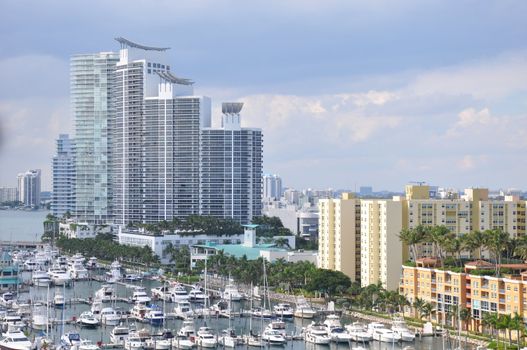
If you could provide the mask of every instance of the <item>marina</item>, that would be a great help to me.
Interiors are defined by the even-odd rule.
[[[32,346],[22,348],[49,348],[74,349],[123,348],[128,349],[213,348],[286,347],[292,349],[328,348],[357,349],[411,349],[454,348],[454,343],[445,337],[416,337],[414,332],[409,330],[401,318],[385,324],[364,323],[329,309],[314,308],[305,298],[291,296],[272,301],[265,289],[257,298],[231,280],[217,276],[207,276],[199,285],[163,280],[155,274],[144,275],[139,271],[127,271],[116,261],[111,264],[100,264],[95,257],[83,257],[79,254],[67,257],[49,249],[38,253],[13,253],[14,266],[22,266],[18,275],[21,283],[19,288],[2,294],[0,302],[3,306],[1,314],[4,342],[20,337],[19,342],[24,341],[16,331],[21,329]],[[12,349],[1,344],[2,349]],[[39,262],[32,265],[28,261]],[[44,279],[46,272],[50,278]]]

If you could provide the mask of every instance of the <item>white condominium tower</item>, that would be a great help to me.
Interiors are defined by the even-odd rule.
[[[24,173],[19,173],[17,177],[18,181],[18,200],[24,203],[25,206],[32,207],[38,207],[40,204],[41,180],[41,169],[36,169],[34,170],[29,170]]]
[[[262,133],[260,129],[248,128],[241,128],[240,112],[244,103],[233,103],[222,103],[222,119],[221,128],[205,128],[201,130],[200,177],[200,214],[224,218],[231,218],[242,223],[250,223],[253,216],[261,216],[262,196],[261,190],[262,164]]]
[[[74,214],[75,210],[75,169],[74,146],[74,141],[70,139],[68,134],[61,134],[56,142],[57,149],[52,161],[52,176],[53,188],[51,209],[54,216],[61,217],[66,213]]]
[[[263,199],[270,199],[279,200],[282,195],[282,180],[280,176],[275,174],[263,174]]]
[[[121,44],[120,57],[116,67],[113,85],[112,176],[114,222],[125,225],[130,222],[151,223],[199,213],[199,150],[200,128],[210,127],[210,100],[206,97],[193,95],[193,81],[176,77],[171,71],[166,54],[167,48],[148,47],[134,43],[123,38],[115,39]]]
[[[93,224],[104,223],[111,219],[111,192],[109,175],[110,153],[110,127],[109,123],[111,94],[110,89],[111,78],[118,58],[118,54],[111,52],[103,52],[92,54],[81,54],[73,56],[70,63],[71,104],[72,112],[75,122],[75,170],[76,174],[75,189],[75,214],[79,220]]]

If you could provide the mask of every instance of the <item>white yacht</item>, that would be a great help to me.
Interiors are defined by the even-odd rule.
[[[25,322],[20,315],[14,314],[5,314],[1,322],[3,331],[11,329],[15,330],[16,329],[20,329],[26,326]]]
[[[188,301],[190,297],[189,294],[184,287],[180,285],[176,285],[171,291],[170,293],[170,297],[169,301],[174,302]]]
[[[273,317],[273,313],[269,310],[261,307],[255,307],[257,308],[253,308],[250,312],[252,317],[257,318],[269,319]]]
[[[121,319],[121,317],[116,311],[116,310],[111,307],[104,307],[100,312],[100,319],[101,323],[105,325],[114,326],[118,325]]]
[[[24,261],[23,265],[23,269],[27,271],[33,271],[38,268],[38,265],[34,258],[31,258]]]
[[[242,294],[238,291],[237,287],[233,284],[227,284],[225,287],[223,292],[221,296],[224,300],[239,301],[243,298]]]
[[[316,311],[308,304],[307,300],[303,297],[299,297],[297,300],[296,307],[294,312],[294,316],[299,318],[308,319],[312,319],[316,315]]]
[[[77,347],[76,349],[79,350],[99,350],[100,348],[90,340],[84,339],[82,339],[80,343]]]
[[[368,330],[371,334],[374,340],[391,343],[397,342],[401,339],[400,335],[389,329],[385,328],[384,324],[376,322],[373,322],[368,325]]]
[[[41,330],[46,329],[47,325],[49,324],[47,316],[47,310],[44,306],[40,306],[35,308],[33,312],[31,324],[33,329],[36,329]]]
[[[61,292],[57,291],[54,297],[53,302],[54,306],[60,308],[64,306],[65,302],[65,298],[63,294]]]
[[[130,316],[135,319],[139,321],[144,321],[146,315],[149,310],[144,304],[136,303],[133,307],[130,312]]]
[[[82,313],[81,313],[77,322],[80,326],[85,327],[91,327],[89,328],[97,327],[99,324],[99,320],[95,317],[91,311],[86,311]]]
[[[13,293],[9,292],[6,292],[0,295],[0,305],[7,307],[11,307],[15,301],[16,297],[17,296]]]
[[[206,326],[202,326],[204,327],[200,327],[197,333],[197,337],[196,342],[198,346],[206,348],[216,348],[218,344],[218,341],[211,328]]]
[[[124,343],[124,348],[128,350],[142,350],[147,347],[147,343],[146,341],[150,338],[149,334],[142,334],[142,332],[134,332],[129,334]]]
[[[276,316],[280,318],[289,319],[293,318],[294,311],[290,304],[284,303],[279,303],[273,307],[273,310]]]
[[[199,285],[195,285],[189,292],[189,300],[194,302],[201,303],[205,303],[205,302],[208,298],[208,296],[207,296]]]
[[[136,303],[138,303],[147,304],[151,302],[151,299],[147,294],[144,287],[136,287],[135,290],[132,295],[132,301]]]
[[[81,342],[80,334],[76,332],[68,332],[61,336],[60,341],[61,346],[66,349],[76,348]]]
[[[77,260],[75,260],[70,266],[68,270],[70,275],[72,279],[77,280],[83,280],[88,278],[89,276],[88,270],[86,269],[81,261]]]
[[[119,325],[120,326],[115,326],[110,333],[110,341],[112,344],[123,345],[125,344],[127,338],[128,338],[130,331],[128,327],[123,326]]]
[[[234,348],[238,345],[243,345],[244,343],[244,339],[236,334],[235,330],[232,328],[228,328],[224,330],[223,330],[218,340],[218,343],[224,347],[230,348]]]
[[[373,338],[371,333],[367,331],[367,328],[362,324],[355,322],[356,323],[346,325],[345,327],[349,334],[350,334],[351,338],[353,341],[363,343],[369,342],[374,339]]]
[[[332,341],[339,343],[340,342],[348,343],[352,338],[348,331],[344,329],[340,321],[340,317],[334,314],[329,314],[326,318],[323,324],[326,328],[327,333],[330,337]]]
[[[49,268],[48,274],[53,284],[57,286],[68,285],[71,281],[71,277],[68,271],[64,270],[59,267],[55,266],[50,269]]]
[[[269,328],[266,328],[263,332],[261,338],[263,341],[271,345],[282,345],[286,344],[287,341],[283,334],[278,330]]]
[[[163,312],[161,310],[157,309],[150,309],[146,314],[144,318],[147,322],[154,326],[158,326],[162,325],[163,322],[165,317]]]
[[[95,257],[90,257],[87,263],[86,264],[86,268],[89,269],[95,269],[99,268],[99,264],[97,258]]]
[[[167,285],[162,286],[156,287],[151,289],[151,292],[152,298],[166,301],[170,301],[171,299],[171,287]]]
[[[313,344],[320,345],[328,345],[331,343],[331,339],[327,333],[326,326],[321,324],[316,323],[312,323],[305,328],[304,333],[304,337],[305,341]]]
[[[3,334],[3,338],[0,341],[0,349],[5,350],[27,350],[31,349],[32,345],[31,341],[27,337],[20,329],[16,328],[10,328]]]
[[[177,335],[183,337],[194,337],[196,336],[196,332],[195,328],[194,321],[192,318],[188,318],[183,321],[183,322],[179,331]]]
[[[179,301],[181,302],[176,302],[176,304],[174,307],[174,312],[176,317],[184,319],[190,317],[194,316],[194,312],[192,309],[191,304],[187,301]]]
[[[413,332],[407,327],[406,323],[402,317],[397,317],[393,320],[391,329],[400,336],[402,341],[407,342],[413,342],[415,339],[415,332]]]
[[[116,299],[116,294],[115,290],[112,286],[108,285],[104,284],[106,285],[102,285],[100,289],[98,289],[95,293],[95,298],[100,300],[103,302],[109,302]]]
[[[42,270],[34,270],[32,274],[32,282],[34,286],[39,287],[46,287],[51,283],[51,279],[47,272]]]

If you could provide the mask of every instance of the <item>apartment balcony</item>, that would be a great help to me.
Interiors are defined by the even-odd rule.
[[[505,298],[499,298],[499,303],[505,303]]]

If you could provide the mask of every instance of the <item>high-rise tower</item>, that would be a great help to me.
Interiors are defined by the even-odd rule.
[[[73,140],[66,134],[61,134],[56,142],[57,150],[52,162],[53,190],[51,208],[53,215],[59,217],[63,216],[66,212],[73,214],[75,211],[75,169],[74,146]]]

